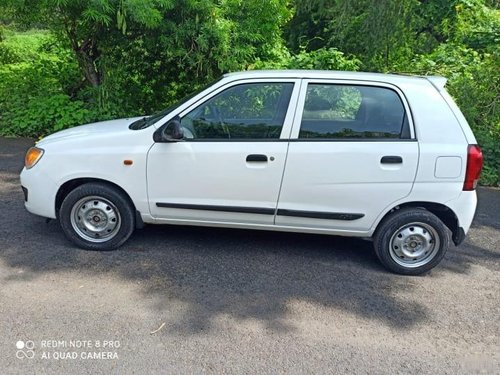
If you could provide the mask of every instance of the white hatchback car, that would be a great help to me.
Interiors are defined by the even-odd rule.
[[[320,71],[250,71],[225,75],[220,80],[160,113],[149,117],[109,121],[65,130],[44,138],[28,151],[21,177],[26,207],[30,212],[49,218],[58,218],[65,235],[79,247],[95,250],[110,250],[121,246],[137,227],[142,227],[144,223],[213,226],[314,233],[373,238],[376,253],[386,268],[401,274],[421,274],[440,263],[452,239],[457,246],[462,242],[472,222],[476,207],[476,186],[482,167],[482,153],[466,120],[444,87],[447,80],[441,77],[414,77],[365,73]]]

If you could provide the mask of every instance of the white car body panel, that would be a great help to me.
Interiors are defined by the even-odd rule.
[[[462,191],[466,168],[467,146],[477,141],[457,106],[441,86],[442,81],[416,77],[347,72],[285,71],[257,71],[230,74],[177,108],[149,128],[134,131],[127,128],[135,119],[117,120],[78,127],[60,132],[43,139],[36,145],[45,151],[40,161],[31,169],[23,169],[20,182],[28,189],[27,209],[34,214],[56,219],[56,195],[63,184],[76,179],[98,179],[115,184],[127,193],[144,222],[214,226],[319,233],[353,236],[371,236],[384,216],[398,205],[414,202],[429,202],[445,205],[453,211],[465,233],[469,229],[476,207],[476,191]],[[198,142],[154,143],[152,133],[175,116],[182,115],[232,84],[244,82],[265,82],[293,81],[295,85],[280,139],[268,142]],[[411,140],[384,142],[297,142],[306,87],[309,81],[354,83],[394,88],[400,95],[410,119]],[[362,218],[355,220],[330,220],[276,215],[157,207],[157,202],[214,206],[247,207],[304,211],[364,214]],[[266,154],[276,159],[264,165],[254,165],[244,162],[247,154]],[[400,155],[404,161],[402,165],[383,166],[379,162],[383,155]],[[132,166],[124,165],[123,160],[133,160]]]
[[[331,220],[277,215],[276,225],[304,226],[322,228],[333,228],[368,232],[380,211],[410,194],[415,176],[418,160],[418,144],[413,142],[323,142],[290,142],[289,152],[278,209],[304,211],[339,213],[353,213],[365,215],[357,220]],[[379,164],[384,155],[400,155],[404,160],[403,164],[391,165]]]
[[[45,151],[41,161],[34,167],[29,170],[24,169],[21,175],[21,182],[23,186],[29,187],[29,191],[32,198],[26,202],[26,208],[31,212],[49,218],[56,218],[55,200],[58,189],[65,183],[72,180],[83,178],[99,179],[113,183],[126,191],[140,212],[150,213],[147,197],[146,172],[146,164],[147,154],[152,144],[151,134],[129,131],[128,126],[136,119],[123,119],[72,128],[47,137],[36,144]],[[123,160],[133,160],[133,165],[129,166],[124,165]]]
[[[156,203],[162,203],[209,206],[269,209],[274,211],[280,190],[281,180],[287,152],[287,143],[281,142],[234,142],[215,143],[211,142],[181,142],[174,144],[155,144],[149,153],[148,164],[148,174],[150,209],[152,216],[159,219],[210,220],[225,222],[243,222],[273,225],[274,216],[251,213],[158,207]],[[248,154],[261,154],[272,155],[275,160],[266,164],[245,162]]]

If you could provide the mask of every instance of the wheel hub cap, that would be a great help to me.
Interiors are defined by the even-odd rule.
[[[83,198],[78,201],[73,207],[71,214],[71,224],[78,235],[84,239],[93,242],[103,242],[109,240],[115,236],[121,226],[121,222],[119,213],[115,206],[109,201],[102,197],[94,196]]]
[[[402,266],[414,268],[426,264],[432,260],[436,254],[439,248],[439,237],[435,229],[430,225],[423,223],[412,223],[399,228],[393,235],[390,242],[390,254],[394,261]]]

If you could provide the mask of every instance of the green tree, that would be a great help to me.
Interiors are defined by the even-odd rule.
[[[150,111],[158,108],[224,72],[243,69],[260,59],[265,60],[273,58],[283,47],[281,29],[291,16],[287,0],[219,0],[5,0],[3,7],[11,11],[18,26],[42,25],[53,33],[73,51],[86,85],[91,87],[80,92],[84,100],[97,99],[99,107],[110,115],[126,114],[135,111]]]
[[[162,10],[173,7],[172,0],[149,0],[145,1],[127,0],[5,0],[4,8],[10,11],[17,23],[24,27],[43,26],[68,43],[75,55],[83,75],[89,84],[96,87],[102,83],[104,75],[103,69],[99,61],[105,49],[120,31],[126,32],[125,14],[133,22],[145,28],[152,28],[158,25],[162,20]]]
[[[304,1],[296,1],[296,11],[295,16],[288,27],[288,41],[292,49],[296,51],[301,49],[312,50],[324,47],[337,48],[349,55],[362,56],[364,70],[388,69],[393,61],[401,59],[405,52],[410,50],[410,28],[407,26],[413,22],[411,15],[417,0],[377,0],[306,0]]]

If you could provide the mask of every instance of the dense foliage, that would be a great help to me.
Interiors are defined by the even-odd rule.
[[[74,125],[111,118],[152,113],[226,72],[236,70],[289,68],[355,70],[441,75],[449,79],[447,86],[472,126],[485,154],[486,162],[482,183],[500,185],[500,119],[498,110],[500,19],[497,0],[228,0],[3,0],[0,5],[0,135],[40,136]]]

